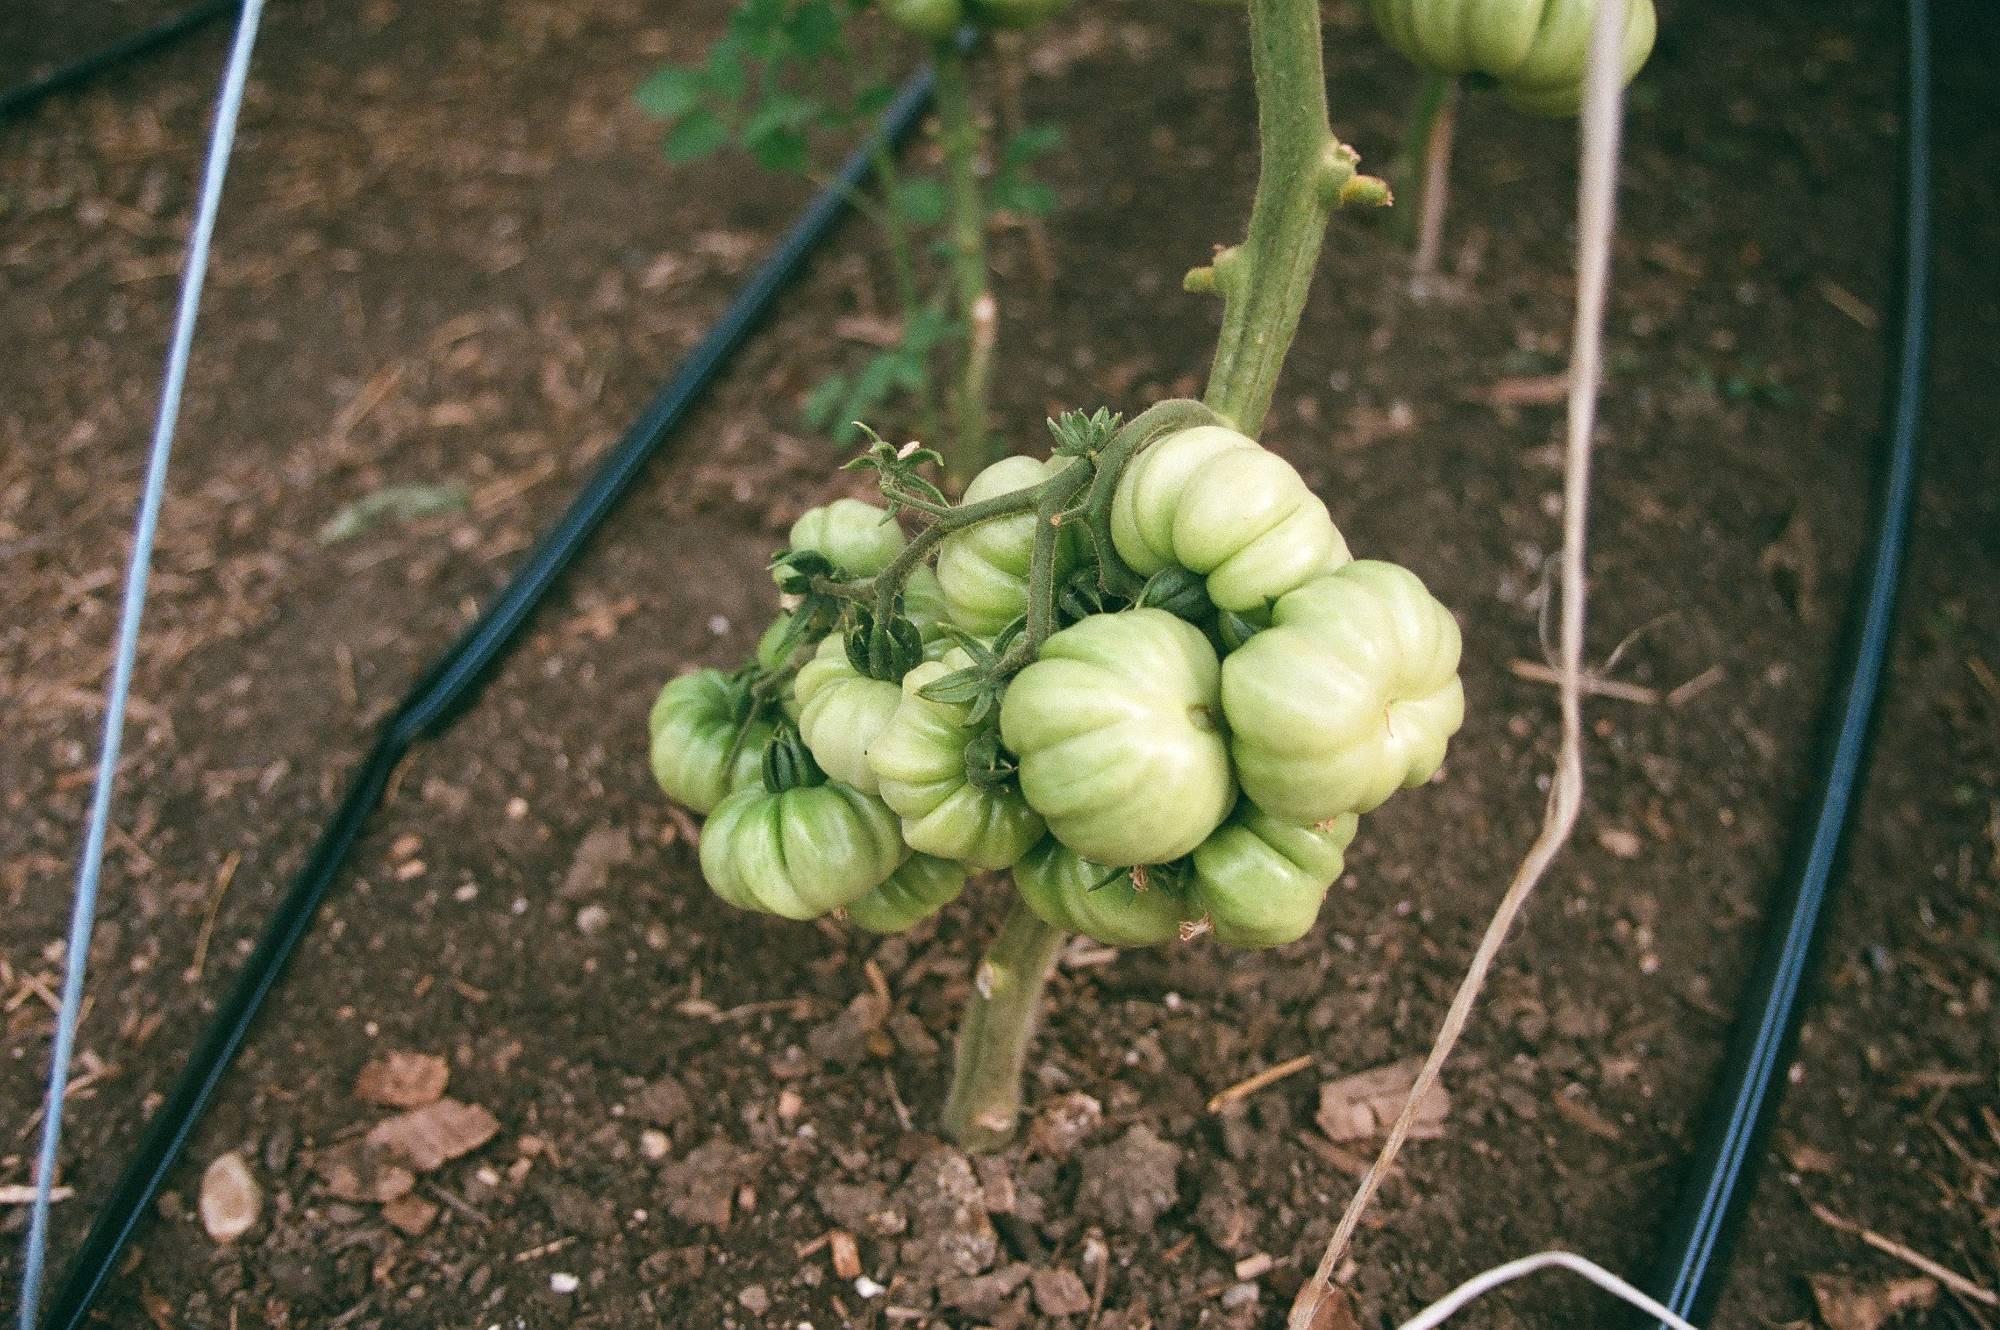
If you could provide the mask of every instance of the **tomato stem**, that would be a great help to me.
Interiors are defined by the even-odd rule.
[[[1014,1137],[1022,1104],[1022,1073],[1039,1014],[1043,989],[1065,936],[1063,932],[1046,924],[1018,896],[998,935],[979,964],[973,995],[961,1026],[952,1085],[943,1111],[942,1128],[947,1136],[966,1151],[981,1153],[1000,1149]]]
[[[1249,0],[1251,57],[1259,114],[1260,163],[1247,240],[1219,254],[1214,265],[1189,274],[1189,289],[1216,292],[1224,299],[1223,323],[1204,401],[1236,428],[1254,437],[1258,435],[1304,306],[1331,212],[1344,203],[1386,201],[1386,191],[1351,191],[1357,156],[1337,139],[1329,126],[1322,56],[1319,0]]]
[[[1459,88],[1458,78],[1427,70],[1423,78],[1405,149],[1405,172],[1413,197],[1414,236],[1405,224],[1405,239],[1413,242],[1412,279],[1421,284],[1435,276],[1439,260],[1448,192]]]
[[[977,164],[980,136],[970,94],[967,56],[952,39],[938,43],[936,98],[940,119],[939,144],[947,165],[951,268],[958,313],[964,328],[965,341],[956,401],[958,427],[951,447],[945,449],[947,477],[961,487],[992,459],[987,420],[990,372],[997,332],[997,308],[988,281],[985,199],[978,179]]]

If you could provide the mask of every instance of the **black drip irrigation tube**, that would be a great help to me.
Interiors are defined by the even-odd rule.
[[[0,94],[0,119],[23,113],[47,98],[76,87],[116,64],[163,47],[241,9],[244,0],[210,0],[115,42]]]
[[[423,675],[389,717],[299,874],[280,902],[243,971],[152,1120],[66,1272],[42,1324],[43,1330],[77,1330],[87,1316],[155,1194],[182,1153],[205,1109],[383,796],[396,767],[415,744],[442,734],[470,705],[544,597],[625,495],[642,468],[703,395],[727,362],[838,221],[870,174],[876,148],[898,146],[914,129],[934,90],[934,72],[927,68],[908,80],[886,112],[872,140],[851,154],[835,180],[819,193],[612,451],[553,528],[544,536],[496,600]]]
[[[1697,1324],[1705,1321],[1721,1294],[1803,1013],[1802,990],[1811,970],[1824,907],[1841,871],[1867,764],[1868,751],[1891,644],[1895,608],[1916,495],[1917,457],[1929,346],[1931,202],[1931,38],[1927,0],[1908,0],[1899,307],[1889,339],[1892,354],[1886,444],[1874,531],[1866,550],[1818,740],[1822,766],[1808,820],[1797,831],[1780,889],[1713,1097],[1707,1107],[1688,1180],[1662,1244],[1662,1262],[1653,1292],[1667,1308]]]

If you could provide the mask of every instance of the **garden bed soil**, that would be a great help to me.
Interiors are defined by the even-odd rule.
[[[701,886],[688,821],[662,803],[642,758],[646,705],[675,671],[738,660],[773,609],[763,563],[796,512],[854,483],[797,420],[804,392],[853,360],[888,285],[860,224],[843,231],[598,540],[470,715],[412,758],[101,1306],[114,1326],[1276,1325],[1347,1196],[1366,1142],[1333,1143],[1313,1122],[1321,1083],[1422,1053],[1542,803],[1554,736],[1553,692],[1515,669],[1540,658],[1537,609],[1557,531],[1558,372],[1569,331],[1573,132],[1472,97],[1462,119],[1444,290],[1413,300],[1386,227],[1339,219],[1267,435],[1326,497],[1355,551],[1410,564],[1461,617],[1470,716],[1442,778],[1368,818],[1314,935],[1274,953],[1069,951],[1031,1064],[1032,1145],[971,1165],[929,1134],[973,960],[1001,913],[990,881],[905,938],[735,914]],[[441,7],[306,2],[271,9],[226,201],[163,526],[66,1139],[56,1249],[71,1250],[386,709],[507,573],[792,215],[803,194],[727,163],[670,169],[629,91],[660,60],[691,57],[720,28],[723,6],[506,0]],[[1590,653],[1653,700],[1593,699],[1584,823],[1504,954],[1447,1082],[1444,1134],[1410,1147],[1353,1252],[1362,1325],[1402,1316],[1489,1263],[1555,1244],[1643,1273],[1676,1185],[1803,788],[1813,722],[1868,511],[1892,290],[1900,25],[1896,5],[1669,3],[1629,124],[1595,506]],[[1767,1326],[1813,1317],[1808,1279],[1844,1273],[1869,1288],[1910,1272],[1811,1209],[1866,1224],[1989,1286],[1996,1282],[2000,799],[2000,457],[1987,445],[1997,409],[1992,22],[1966,5],[1941,32],[1939,330],[1930,452],[1878,760],[1783,1113],[1720,1325]],[[118,586],[202,138],[226,36],[219,28],[0,127],[0,195],[0,906],[0,1184],[24,1183]],[[1255,162],[1240,19],[1211,7],[1090,1],[1017,58],[1029,111],[1066,127],[1043,274],[1025,229],[1000,234],[1000,420],[1016,448],[1040,449],[1046,413],[1198,391],[1217,313],[1178,277],[1242,228]],[[439,1058],[483,1141],[390,1203],[357,1138],[397,1109],[355,1094],[363,1066],[396,1050]],[[1396,143],[1412,80],[1349,2],[1328,7],[1334,124],[1378,166]],[[470,506],[324,546],[315,532],[354,499],[400,482],[460,483]],[[203,1168],[234,1150],[265,1196],[255,1227],[218,1246],[195,1215]],[[1576,1326],[1613,1314],[1584,1287],[1551,1278],[1495,1299],[1478,1324]],[[1312,1065],[1217,1116],[1212,1093],[1302,1053]],[[23,1208],[0,1209],[10,1299]],[[1934,1324],[1993,1324],[1942,1294]],[[0,27],[66,21],[29,4]]]

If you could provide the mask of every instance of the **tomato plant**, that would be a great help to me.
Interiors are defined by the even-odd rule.
[[[708,671],[670,684],[655,709],[652,761],[668,794],[709,817],[699,845],[702,874],[725,902],[794,918],[835,915],[876,933],[911,928],[958,898],[973,871],[1009,871],[1015,902],[985,958],[962,1029],[943,1129],[967,1148],[992,1148],[1014,1130],[1022,1068],[1046,974],[1066,933],[1117,946],[1178,945],[1201,937],[1237,949],[1287,945],[1311,931],[1365,813],[1437,774],[1464,713],[1458,624],[1411,570],[1351,554],[1327,504],[1259,437],[1333,212],[1388,203],[1388,191],[1330,131],[1316,0],[1246,0],[1262,143],[1247,236],[1186,277],[1188,290],[1221,297],[1221,330],[1204,398],[1155,401],[1128,419],[1105,408],[1051,420],[1052,449],[981,462],[957,503],[933,477],[940,452],[873,439],[851,466],[873,471],[881,505],[845,498],[802,515],[771,564],[782,606],[751,660],[732,676]],[[995,27],[1040,21],[1064,6],[1054,0],[883,0],[891,22],[931,38],[963,20]],[[1567,58],[1555,28],[1542,24],[1508,76],[1545,91]],[[1519,33],[1454,30],[1465,48],[1426,57],[1473,67]],[[1438,6],[1384,0],[1377,13],[1429,41]],[[942,136],[969,133],[963,90],[940,86]],[[944,86],[965,72],[938,47]]]

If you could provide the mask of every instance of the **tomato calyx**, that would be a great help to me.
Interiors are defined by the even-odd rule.
[[[810,788],[825,784],[828,779],[803,741],[796,727],[788,724],[779,730],[765,748],[762,761],[762,775],[764,787],[770,794],[779,794],[791,789]]]
[[[845,637],[846,657],[856,671],[871,679],[895,683],[925,658],[921,632],[913,621],[899,613],[884,621],[878,620],[868,607],[858,606],[853,609],[854,624]]]

